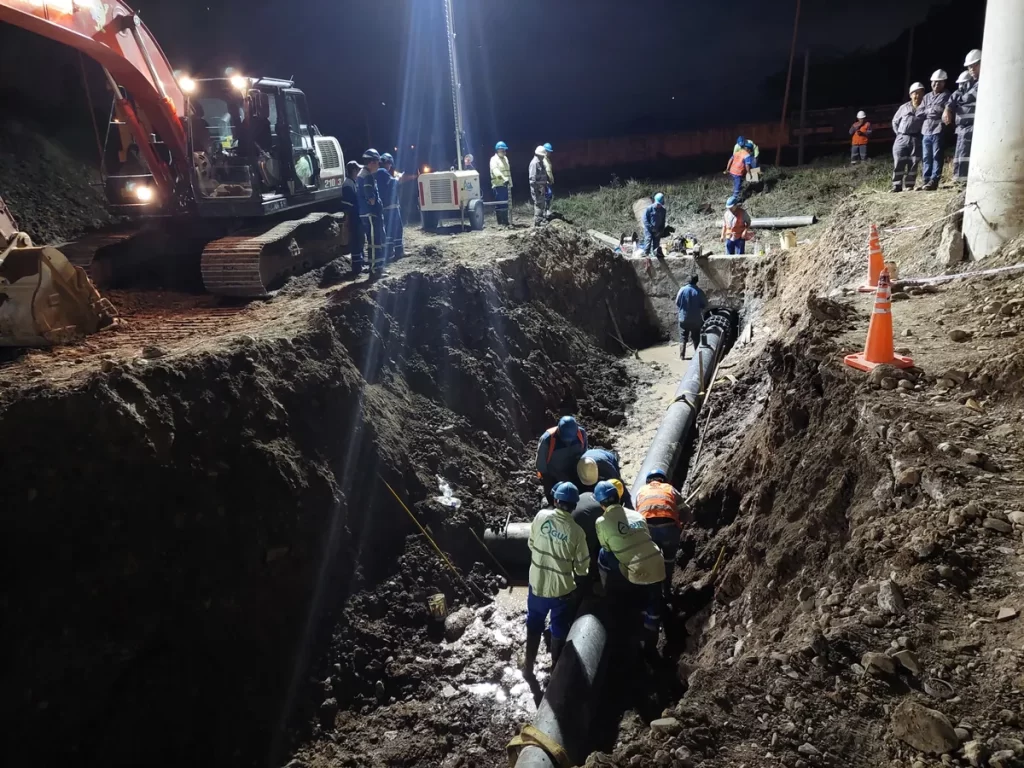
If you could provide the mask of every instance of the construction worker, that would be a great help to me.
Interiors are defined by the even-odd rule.
[[[500,204],[496,206],[496,217],[499,224],[509,226],[509,202],[511,197],[512,179],[509,160],[507,156],[508,146],[505,142],[499,141],[495,146],[495,154],[490,161],[490,170],[491,184],[495,200]]]
[[[621,474],[618,455],[613,451],[602,448],[591,448],[583,453],[577,464],[577,474],[581,490],[592,490],[601,481],[617,480],[621,484]],[[625,506],[632,507],[630,496],[623,485],[620,495],[620,499]]]
[[[743,209],[737,196],[733,195],[726,200],[726,209],[721,237],[721,241],[725,243],[728,255],[745,255],[745,242],[752,233],[750,215]]]
[[[550,613],[551,653],[552,669],[557,662],[569,631],[575,607],[573,594],[576,589],[576,580],[587,577],[590,567],[590,555],[584,531],[573,519],[572,514],[579,500],[579,492],[572,483],[562,482],[553,488],[554,508],[541,510],[532,522],[528,544],[531,554],[527,606],[527,639],[525,659],[522,671],[525,677],[533,678],[536,657],[547,619]]]
[[[351,277],[355,277],[362,273],[364,266],[364,252],[365,248],[364,237],[361,224],[362,220],[359,214],[359,206],[356,180],[362,167],[357,161],[349,161],[346,165],[346,178],[342,186],[342,205],[349,228],[349,232],[351,255]]]
[[[909,88],[910,100],[902,105],[893,117],[892,126],[896,139],[893,148],[894,167],[891,192],[910,191],[914,189],[921,156],[920,138],[925,118],[923,103],[926,90],[925,86],[919,82],[915,82]]]
[[[753,141],[741,136],[739,136],[733,150],[734,154],[740,149],[745,149],[752,155],[752,167],[755,168],[759,167],[759,147]]]
[[[549,501],[553,498],[550,492],[558,482],[571,482],[575,484],[579,482],[576,469],[579,460],[589,447],[587,434],[584,428],[580,427],[573,416],[563,416],[556,427],[549,428],[541,437],[538,444],[537,461],[537,472],[543,486],[545,494]]]
[[[950,125],[955,121],[957,138],[957,142],[953,165],[954,183],[965,184],[968,178],[975,115],[977,103],[982,53],[981,49],[973,49],[965,59],[969,79],[963,90],[952,95],[943,114],[943,124]]]
[[[383,214],[383,205],[377,182],[377,173],[380,169],[381,155],[372,148],[363,153],[363,166],[357,178],[357,190],[360,216],[369,258],[370,279],[374,280],[384,276],[386,238]]]
[[[752,154],[748,150],[745,145],[746,140],[740,137],[745,143],[741,145],[738,141],[733,153],[727,164],[725,173],[732,176],[733,182],[733,196],[737,198],[741,196],[743,182],[746,177],[748,170],[754,167],[754,162]]]
[[[668,481],[666,471],[659,468],[647,473],[645,484],[637,493],[635,509],[647,522],[652,538],[663,552],[667,577],[664,583],[667,591],[671,581],[671,573],[674,568],[679,545],[680,533],[684,522],[689,522],[682,496]]]
[[[971,79],[968,70],[964,70],[958,77],[956,83],[957,87],[956,92],[963,93],[968,89]]]
[[[867,114],[863,111],[857,112],[857,120],[851,127],[849,132],[852,138],[851,143],[851,164],[855,165],[859,162],[867,162],[867,147],[872,131],[871,123],[867,121]]]
[[[925,116],[922,128],[923,174],[924,190],[933,191],[937,189],[941,177],[943,160],[942,137],[942,116],[952,94],[946,88],[948,76],[944,70],[939,69],[932,74],[931,81],[932,90],[924,97],[923,106]]]
[[[546,153],[544,157],[545,170],[548,176],[548,185],[545,196],[545,216],[550,219],[551,215],[551,208],[553,197],[553,188],[554,182],[553,169],[551,157],[554,151],[552,143],[544,143],[544,148]]]
[[[529,177],[531,188],[531,195],[534,205],[534,227],[543,226],[547,218],[547,204],[546,197],[549,186],[549,178],[545,162],[547,151],[543,146],[538,146],[535,150],[535,154],[529,166]]]
[[[594,488],[594,497],[602,505],[603,513],[595,525],[599,546],[599,568],[603,585],[610,595],[631,591],[637,593],[643,609],[645,635],[644,646],[650,653],[656,650],[662,607],[661,585],[666,575],[663,553],[653,540],[647,523],[639,513],[622,506],[616,489],[611,482],[602,481]]]
[[[399,196],[399,179],[394,169],[394,159],[391,154],[386,153],[381,156],[382,169],[378,172],[378,185],[384,202],[386,239],[386,261],[389,263],[404,256],[404,225],[402,220]],[[387,193],[382,186],[383,183],[387,183]]]
[[[474,156],[467,153],[463,159],[463,170],[475,170],[474,161]]]
[[[693,274],[690,278],[688,284],[683,286],[676,295],[676,302],[680,335],[680,354],[682,359],[686,360],[686,346],[688,337],[692,337],[695,351],[695,355],[700,342],[700,334],[704,320],[703,315],[707,305],[707,300],[705,294],[698,286],[698,274]]]
[[[664,194],[659,192],[654,197],[654,201],[644,212],[644,224],[645,236],[643,252],[645,256],[655,256],[660,259],[664,259],[664,254],[661,249],[660,242],[666,227],[667,219],[667,213]]]

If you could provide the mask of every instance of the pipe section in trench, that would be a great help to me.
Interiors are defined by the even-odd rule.
[[[531,725],[561,747],[572,765],[583,765],[592,742],[591,726],[599,706],[604,678],[614,644],[609,637],[615,626],[606,616],[606,601],[588,600],[573,624],[559,662],[552,671],[548,686]],[[680,383],[632,487],[634,498],[650,469],[661,468],[678,483],[685,478],[686,468],[678,466],[687,439],[691,433],[718,365],[727,348],[732,326],[731,312],[716,311],[705,321],[699,347]],[[529,523],[509,524],[502,534],[487,530],[484,541],[507,567],[529,565]],[[555,757],[539,746],[529,745],[520,749],[515,768],[559,768]]]

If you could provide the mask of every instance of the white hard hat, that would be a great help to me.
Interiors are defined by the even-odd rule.
[[[543,157],[547,155],[546,149],[542,145],[535,148],[535,155]]]
[[[857,119],[864,119],[868,116],[867,115],[865,111],[862,110],[857,113]]]
[[[937,69],[931,76],[931,82],[944,81],[948,80],[948,75],[946,71],[941,69]]]
[[[916,91],[921,90],[927,90],[923,84],[919,82],[915,82],[910,86],[909,93],[911,94]]]
[[[595,460],[589,457],[582,457],[577,464],[577,474],[581,483],[586,486],[593,486],[597,484],[599,480],[599,471],[598,466]]]
[[[968,82],[970,78],[969,72],[965,70],[959,76],[956,82],[960,84]]]
[[[981,49],[974,49],[968,53],[965,59],[964,66],[969,66],[976,64],[980,62],[982,57],[982,53]]]

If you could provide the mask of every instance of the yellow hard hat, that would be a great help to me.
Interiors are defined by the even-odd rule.
[[[620,501],[623,498],[625,491],[624,485],[620,480],[616,479],[611,479],[609,482],[615,487],[618,493]]]

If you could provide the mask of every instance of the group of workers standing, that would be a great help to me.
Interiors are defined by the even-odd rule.
[[[386,264],[404,257],[404,231],[399,198],[399,175],[395,170],[394,157],[387,153],[382,155],[376,149],[368,149],[362,156],[363,164],[351,160],[346,167],[346,177],[342,191],[342,203],[351,222],[350,233],[351,241],[352,277],[362,274],[368,254],[370,279],[383,277]]]
[[[529,180],[531,199],[534,205],[534,226],[541,226],[550,220],[553,195],[554,177],[551,156],[554,152],[552,144],[546,143],[537,147],[529,166]],[[497,222],[501,225],[510,225],[509,208],[513,183],[510,161],[507,154],[510,147],[503,141],[498,141],[495,146],[495,152],[490,161],[489,168],[492,191],[494,195]],[[467,156],[471,162],[467,166],[464,161],[464,167],[472,168],[472,156]]]
[[[955,91],[947,88],[948,74],[940,69],[932,73],[930,91],[919,81],[909,87],[910,100],[899,107],[892,121],[892,127],[896,137],[893,149],[894,164],[891,191],[898,192],[915,190],[919,166],[922,172],[924,191],[937,190],[941,176],[943,163],[942,126],[955,125],[957,140],[953,163],[953,181],[959,185],[967,182],[978,93],[982,53],[978,48],[967,53],[964,64],[966,70],[957,78]],[[852,137],[851,164],[867,161],[867,146],[873,129],[862,110],[849,130]]]
[[[617,454],[610,450],[590,447],[586,430],[571,416],[563,416],[556,426],[543,433],[538,444],[537,471],[550,507],[541,510],[532,522],[529,540],[531,559],[527,605],[527,639],[523,674],[531,678],[545,625],[550,616],[550,648],[553,666],[558,660],[581,598],[592,593],[615,601],[643,623],[643,647],[647,653],[656,655],[664,600],[669,590],[683,526],[690,520],[681,493],[670,484],[666,469],[651,470],[633,499],[622,482]]]

